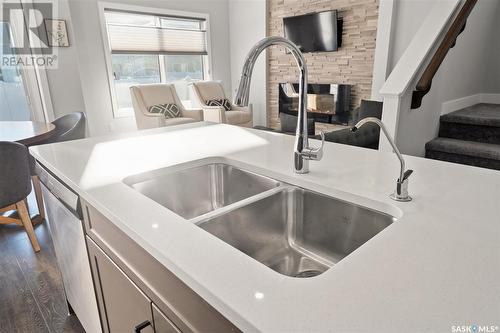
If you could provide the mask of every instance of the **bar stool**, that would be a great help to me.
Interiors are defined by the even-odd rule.
[[[23,226],[29,238],[35,252],[39,252],[40,248],[26,204],[26,199],[31,191],[31,187],[28,150],[24,145],[13,142],[0,142],[0,158],[2,161],[0,164],[0,224],[10,224],[14,223],[18,225]],[[19,218],[6,217],[1,214],[13,210],[17,210]]]

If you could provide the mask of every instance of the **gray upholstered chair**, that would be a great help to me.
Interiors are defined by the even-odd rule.
[[[55,134],[48,139],[44,144],[47,143],[61,142],[80,139],[85,138],[86,134],[86,115],[82,112],[75,112],[62,116],[51,123],[56,126]]]
[[[240,107],[231,103],[227,98],[221,83],[216,81],[199,81],[190,84],[192,91],[193,101],[193,105],[200,106],[203,110],[203,116],[204,120],[219,123],[224,123],[246,127],[252,127],[253,123],[253,116],[252,105],[245,107]],[[226,108],[222,106],[209,106],[209,101],[214,101],[216,100],[227,100],[229,105],[230,110],[226,110]]]
[[[380,127],[376,124],[372,123],[368,123],[353,133],[350,128],[347,128],[335,131],[325,133],[325,141],[326,141],[373,149],[378,149],[380,132]],[[374,117],[381,119],[383,106],[382,102],[365,100],[362,100],[361,105],[352,112],[349,122],[349,126],[352,126],[362,119],[368,117]],[[291,127],[280,131],[270,129],[265,127],[259,126],[254,127],[255,129],[285,133],[285,134],[296,135],[293,131],[296,127],[292,127],[296,122],[296,117],[288,119],[293,116],[287,115],[285,119],[282,112],[280,115],[282,126],[285,123],[284,120],[291,122],[285,125]],[[311,133],[314,129],[314,123],[309,122],[313,120],[308,118],[308,132]],[[316,139],[321,139],[320,135],[315,135],[310,137]]]
[[[51,123],[56,126],[55,134],[46,140],[37,145],[83,139],[86,135],[86,115],[82,112],[75,112],[62,116]],[[43,202],[43,198],[41,190],[40,180],[35,171],[35,162],[34,158],[30,156],[29,161],[31,176],[39,213],[39,215],[43,220],[45,217],[45,212]]]
[[[297,126],[297,124],[298,116],[289,114],[282,112],[281,111],[280,116],[281,131],[287,133],[291,133],[295,135]],[[308,135],[315,135],[315,123],[314,119],[308,118],[307,121]]]
[[[186,109],[183,104],[178,95],[173,84],[145,84],[141,85],[131,86],[130,89],[135,116],[136,123],[138,130],[191,123],[203,120],[202,109]],[[166,118],[164,114],[160,113],[153,113],[149,112],[149,108],[153,106],[163,104],[175,104],[180,110],[180,117],[170,118]]]
[[[34,231],[31,219],[26,204],[26,199],[31,191],[29,163],[27,147],[21,144],[12,142],[0,142],[0,159],[3,161],[0,164],[0,224],[9,224],[14,223],[23,226],[29,238],[35,252],[40,251],[40,247]],[[8,217],[1,215],[12,210],[17,210],[19,218]]]
[[[354,133],[348,128],[336,131],[325,133],[325,140],[331,142],[373,149],[378,149],[380,132],[380,129],[378,125],[373,123],[368,123],[360,128]],[[382,114],[383,103],[378,101],[362,100],[361,105],[352,112],[349,122],[349,126],[352,126],[362,119],[368,117],[375,117],[381,120]],[[312,137],[319,139],[319,136]]]

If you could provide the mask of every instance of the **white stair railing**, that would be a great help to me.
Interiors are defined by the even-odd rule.
[[[395,139],[396,145],[404,133],[398,133],[398,128],[401,121],[412,121],[412,118],[421,116],[418,110],[411,110],[411,103],[413,91],[419,79],[447,32],[463,3],[463,0],[446,0],[444,1],[436,1],[433,8],[423,22],[421,26],[380,90],[380,93],[383,97],[383,107],[382,120],[386,126],[389,132]],[[381,134],[379,149],[383,151],[392,151],[392,147],[384,136]]]

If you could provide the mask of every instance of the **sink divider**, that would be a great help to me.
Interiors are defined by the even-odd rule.
[[[297,188],[297,187],[286,183],[280,182],[280,185],[276,187],[258,194],[252,196],[223,207],[218,208],[212,211],[199,216],[192,219],[188,220],[189,221],[196,225],[200,225],[215,217],[223,215],[239,208],[246,206],[263,199],[271,196],[277,193],[284,191],[288,189]]]

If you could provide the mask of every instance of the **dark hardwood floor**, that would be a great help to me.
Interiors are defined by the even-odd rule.
[[[44,223],[35,227],[35,231],[41,247],[41,251],[35,254],[28,239],[27,235],[21,227],[14,225],[0,225],[0,333],[27,332],[47,332],[51,333],[70,332],[85,332],[75,315],[69,316],[60,273],[58,268],[50,234],[47,225]],[[33,201],[30,197],[29,206],[34,207]]]

